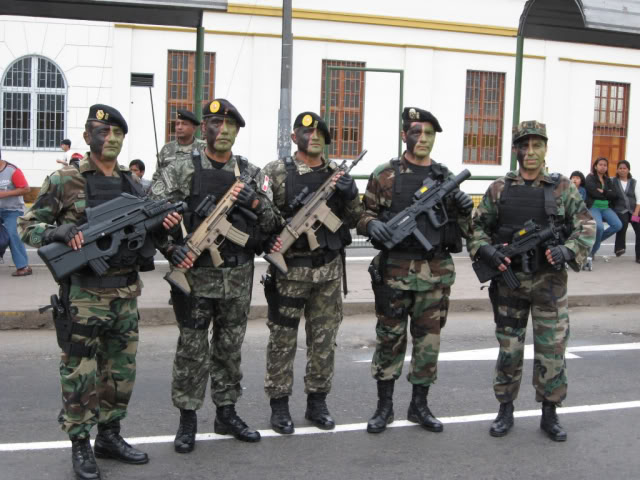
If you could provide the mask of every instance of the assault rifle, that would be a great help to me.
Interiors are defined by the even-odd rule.
[[[390,240],[383,243],[386,248],[390,250],[410,235],[414,236],[421,244],[427,253],[433,251],[434,247],[419,230],[416,218],[421,214],[425,214],[434,229],[441,229],[449,220],[446,210],[442,204],[444,197],[459,187],[460,184],[471,176],[470,170],[466,169],[455,177],[438,185],[432,178],[427,178],[420,189],[414,193],[414,202],[385,223],[393,235]]]
[[[519,257],[522,267],[522,272],[530,272],[530,263],[534,258],[539,246],[545,247],[559,244],[563,241],[564,230],[563,226],[552,225],[543,229],[533,220],[528,220],[524,225],[522,229],[514,233],[511,244],[494,246],[496,249],[512,260]],[[474,270],[480,282],[483,283],[496,277],[501,276],[509,288],[513,290],[520,287],[520,282],[517,278],[510,265],[506,265],[507,269],[503,272],[488,265],[480,259],[476,259],[472,264]],[[553,266],[557,269],[563,265],[557,266]]]
[[[82,248],[75,250],[61,242],[54,242],[39,248],[37,252],[51,272],[56,282],[60,282],[71,274],[88,265],[97,275],[102,276],[109,268],[108,260],[116,254],[123,242],[127,242],[128,248],[133,251],[142,249],[148,233],[159,228],[167,215],[173,212],[182,213],[186,206],[183,202],[173,204],[166,201],[154,201],[137,197],[127,193],[121,195],[96,207],[86,208],[87,222],[79,227],[84,239]]]
[[[311,250],[316,250],[319,246],[315,233],[323,225],[333,233],[337,231],[343,223],[332,211],[328,204],[336,189],[332,181],[336,174],[341,171],[347,174],[357,165],[368,151],[364,149],[347,168],[345,159],[337,170],[314,192],[308,193],[304,198],[295,200],[302,206],[279,234],[282,244],[280,251],[273,253],[269,253],[263,257],[282,273],[287,274],[288,268],[283,255],[302,235],[306,235]]]
[[[226,239],[240,246],[245,246],[249,239],[249,235],[235,228],[227,218],[234,208],[240,209],[242,214],[256,222],[257,216],[252,212],[235,204],[235,200],[232,194],[233,189],[240,183],[249,183],[251,179],[241,175],[222,197],[218,203],[213,195],[207,195],[195,210],[196,215],[207,216],[203,221],[192,233],[187,236],[185,244],[196,260],[206,251],[210,253],[213,265],[219,267],[224,264],[219,248]],[[173,286],[177,288],[187,295],[192,291],[185,275],[186,269],[174,267],[164,278]]]

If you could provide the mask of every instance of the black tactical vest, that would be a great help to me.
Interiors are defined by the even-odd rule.
[[[86,193],[86,205],[88,208],[95,207],[115,198],[116,198],[122,193],[128,193],[138,197],[143,197],[144,193],[140,185],[133,181],[131,177],[131,172],[120,172],[120,178],[109,176],[97,175],[90,171],[87,171],[82,174],[86,181],[85,189]],[[151,236],[147,234],[143,247],[137,250],[130,250],[126,243],[121,244],[117,253],[107,261],[111,267],[132,267],[137,265],[141,266],[140,271],[148,271],[154,269],[153,260],[155,253],[155,249]]]
[[[284,161],[287,174],[285,185],[285,206],[282,211],[286,218],[292,218],[301,205],[291,209],[294,200],[306,186],[309,194],[317,191],[328,178],[335,173],[329,170],[315,171],[302,175],[298,174],[293,157],[286,157]],[[337,251],[350,244],[352,239],[348,228],[343,224],[334,234],[323,225],[315,232],[319,246],[319,248],[333,251]],[[328,205],[336,216],[340,217],[344,209],[344,204],[337,193],[328,200]],[[292,251],[309,251],[310,249],[306,235],[302,235],[292,246]]]
[[[194,168],[191,184],[191,194],[186,200],[188,207],[188,212],[184,214],[185,219],[184,223],[188,233],[192,232],[201,224],[205,217],[200,216],[194,212],[207,195],[213,195],[217,200],[226,194],[236,180],[234,173],[223,169],[202,169],[202,160],[198,151],[194,150],[192,154],[192,160]],[[244,263],[253,257],[255,253],[259,252],[260,242],[260,234],[259,225],[248,218],[235,208],[228,218],[234,227],[250,236],[244,248],[230,241],[224,241],[219,248],[221,256],[225,262],[232,257],[241,257],[245,260],[237,263]],[[209,267],[213,266],[209,251],[204,251],[194,265],[198,267]],[[235,158],[241,175],[247,170],[248,165],[246,160],[236,156]]]

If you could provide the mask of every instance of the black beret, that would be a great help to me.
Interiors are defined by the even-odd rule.
[[[195,125],[200,125],[200,121],[197,118],[195,114],[188,110],[182,109],[178,109],[177,112],[177,118],[183,120],[189,121]]]
[[[442,132],[442,129],[437,119],[433,114],[428,111],[415,107],[405,107],[403,111],[402,116],[403,123],[408,124],[415,122],[427,122],[431,123],[433,127],[436,132]]]
[[[123,130],[124,134],[128,133],[128,124],[118,110],[110,106],[102,104],[96,104],[90,107],[89,113],[87,121],[97,121],[109,125],[118,126]]]
[[[239,127],[245,127],[245,122],[243,118],[236,108],[226,99],[219,98],[211,101],[204,106],[202,112],[202,118],[204,119],[208,117],[215,116],[230,117],[235,119]]]
[[[323,118],[316,113],[307,111],[299,114],[296,118],[293,125],[293,129],[301,127],[310,127],[319,129],[324,135],[325,139],[325,144],[327,145],[331,144],[331,135],[328,127]]]

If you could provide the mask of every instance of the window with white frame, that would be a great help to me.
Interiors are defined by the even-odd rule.
[[[44,57],[35,55],[20,58],[8,67],[3,77],[1,87],[2,96],[1,113],[1,143],[3,148],[14,149],[39,149],[44,150],[57,149],[65,136],[66,122],[66,101],[67,89],[64,77],[60,69],[51,61]]]

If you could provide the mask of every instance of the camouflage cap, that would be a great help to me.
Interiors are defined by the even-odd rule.
[[[548,140],[546,129],[546,124],[533,120],[529,121],[521,121],[517,127],[513,127],[512,132],[512,143],[514,144],[523,138],[534,135],[539,136],[547,140]]]

